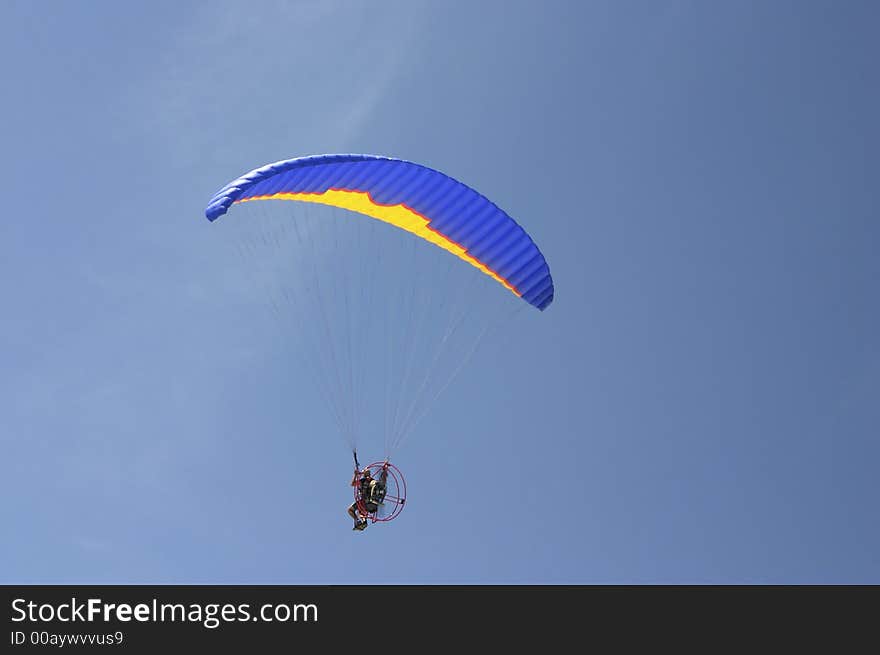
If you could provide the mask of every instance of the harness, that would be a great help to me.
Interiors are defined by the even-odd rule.
[[[370,506],[381,504],[384,500],[386,492],[385,484],[380,481],[373,478],[369,479],[362,477],[359,484],[360,497],[367,506],[368,511],[375,511],[376,508]]]

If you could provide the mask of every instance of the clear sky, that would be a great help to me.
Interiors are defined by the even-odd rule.
[[[878,5],[872,2],[407,2],[3,3],[0,36],[3,209],[0,215],[0,520],[0,583],[879,583],[880,279]],[[558,291],[553,306],[517,321],[509,349],[482,349],[433,409],[396,461],[407,472],[411,503],[397,521],[355,534],[348,517],[350,458],[323,407],[302,399],[289,345],[273,337],[269,317],[229,290],[233,272],[202,210],[222,183],[268,161],[328,152],[364,152],[412,159],[449,173],[488,195],[525,225],[548,259]]]

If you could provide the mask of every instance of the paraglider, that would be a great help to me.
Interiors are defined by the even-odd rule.
[[[362,530],[366,528],[368,523],[367,518],[368,512],[365,502],[369,502],[374,512],[378,507],[378,498],[374,499],[378,494],[377,489],[380,483],[372,477],[371,471],[368,467],[361,470],[356,465],[350,485],[355,488],[355,500],[348,508],[347,512],[354,521],[354,530]]]
[[[204,213],[212,223],[236,205],[278,205],[264,201],[283,201],[286,206],[337,208],[330,216],[303,211],[265,227],[263,232],[243,248],[244,256],[259,261],[262,275],[277,286],[269,293],[272,311],[295,324],[284,332],[303,341],[300,351],[314,369],[315,386],[323,395],[341,433],[355,455],[355,502],[348,509],[357,526],[394,519],[405,506],[405,481],[389,459],[472,355],[478,344],[525,304],[543,311],[554,301],[554,286],[546,260],[530,236],[510,215],[472,188],[436,170],[409,161],[371,155],[343,154],[311,156],[281,161],[255,169],[224,186],[211,199]],[[363,433],[385,433],[385,460],[362,468],[357,465],[357,438]],[[282,253],[268,266],[265,251]],[[395,227],[391,232],[376,228],[376,223]],[[364,430],[363,422],[372,422],[374,427]],[[401,232],[418,238],[403,240]],[[506,298],[518,301],[513,308]]]
[[[376,462],[361,468],[354,453],[355,465],[354,474],[350,483],[354,490],[354,501],[347,509],[348,514],[354,521],[354,530],[363,531],[369,523],[384,522],[390,521],[397,517],[403,509],[406,499],[406,483],[400,470],[389,462]]]

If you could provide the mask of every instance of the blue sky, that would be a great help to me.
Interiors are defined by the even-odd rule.
[[[2,449],[0,583],[880,583],[877,464],[880,374],[878,171],[878,6],[869,2],[330,2],[87,4],[6,2],[0,28],[2,178],[6,189],[0,228],[0,445]],[[209,197],[226,181],[265,162],[324,152],[365,152],[411,159],[450,173],[492,198],[524,224],[549,260],[558,294],[549,310],[521,317],[504,348],[481,349],[395,460],[407,473],[411,502],[398,521],[353,534],[348,517],[350,458],[323,408],[303,397],[290,346],[277,338],[202,213]]]

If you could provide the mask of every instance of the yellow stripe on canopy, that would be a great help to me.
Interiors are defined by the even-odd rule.
[[[309,202],[329,205],[346,209],[377,219],[403,229],[428,241],[464,260],[503,285],[517,296],[522,294],[506,280],[490,269],[486,265],[470,255],[465,248],[438,232],[430,228],[428,219],[404,204],[386,205],[375,203],[368,192],[330,189],[322,193],[291,193],[285,192],[240,199],[235,202],[245,202],[259,200],[287,200]]]

